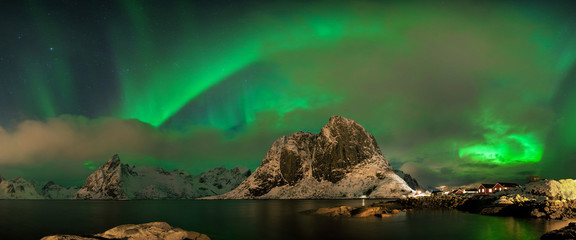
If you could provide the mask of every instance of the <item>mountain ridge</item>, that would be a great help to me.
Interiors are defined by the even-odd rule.
[[[74,194],[73,199],[91,200],[89,199],[112,200],[153,199],[193,199],[206,196],[221,194],[226,192],[234,188],[250,175],[250,169],[239,166],[229,170],[222,167],[218,167],[204,172],[199,175],[192,175],[186,171],[176,169],[172,171],[167,171],[161,168],[153,166],[138,166],[121,163],[119,156],[115,154],[103,165],[101,166],[90,175],[80,189]]]
[[[415,192],[394,170],[382,154],[374,137],[355,121],[339,116],[332,116],[326,125],[316,134],[301,131],[277,139],[266,154],[260,166],[243,182],[235,189],[222,195],[207,197],[203,199],[291,199],[356,198],[366,195],[371,198],[397,197]]]

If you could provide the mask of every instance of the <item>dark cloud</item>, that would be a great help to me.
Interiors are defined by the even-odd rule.
[[[499,167],[500,166],[496,164],[482,163],[462,163],[464,164],[459,164],[459,166],[464,167],[475,167],[487,169],[490,169]]]

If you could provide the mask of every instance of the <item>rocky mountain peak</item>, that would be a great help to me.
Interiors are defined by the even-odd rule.
[[[122,178],[122,166],[118,154],[115,154],[103,165],[87,178],[81,189],[74,195],[74,199],[85,199],[94,198],[91,193],[96,193],[97,199],[127,199],[124,188]],[[125,165],[125,169],[127,169],[127,165]]]
[[[320,133],[320,137],[325,139],[334,141],[353,140],[368,140],[367,144],[375,144],[376,142],[373,137],[365,128],[355,121],[344,117],[338,116],[332,116],[327,124],[323,126]],[[361,144],[365,142],[350,142]]]
[[[351,167],[356,165],[362,162],[371,160],[383,156],[373,135],[366,131],[364,127],[352,120],[339,116],[332,116],[327,124],[323,127],[319,136],[316,142],[313,165],[317,166],[313,169],[313,176],[319,180],[327,180],[333,182],[341,180]],[[390,167],[388,161],[382,161],[383,167]]]
[[[121,162],[118,154],[114,154],[101,168],[112,169],[116,168],[121,165]]]
[[[359,125],[358,123],[353,120],[341,116],[335,115],[330,117],[328,123],[324,126],[338,126],[338,125],[342,126]]]
[[[339,116],[332,116],[318,134],[306,132],[299,132],[278,138],[272,145],[258,168],[241,184],[231,192],[212,198],[227,199],[261,198],[265,199],[284,198],[298,199],[305,198],[352,198],[364,195],[372,197],[396,197],[413,191],[401,177],[394,173],[393,169],[382,154],[374,137],[355,121]]]

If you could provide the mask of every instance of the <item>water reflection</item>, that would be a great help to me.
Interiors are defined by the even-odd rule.
[[[353,218],[304,215],[301,211],[322,207],[347,205],[354,206],[368,205],[378,201],[361,199],[344,201],[324,200],[278,200],[256,201],[245,200],[239,201],[230,200],[212,201],[44,201],[0,201],[0,239],[38,239],[46,234],[66,233],[77,234],[101,232],[117,225],[131,223],[142,223],[154,221],[164,221],[175,226],[208,234],[213,240],[224,239],[451,239],[537,239],[545,232],[568,225],[566,221],[554,221],[492,217],[453,211],[414,211],[395,215],[389,218]]]

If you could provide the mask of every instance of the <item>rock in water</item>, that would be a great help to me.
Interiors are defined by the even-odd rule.
[[[548,232],[541,236],[541,240],[572,240],[576,239],[576,222],[572,222],[567,226],[561,229],[556,230],[549,232]]]
[[[195,232],[183,230],[179,228],[175,228],[164,222],[154,222],[150,223],[136,225],[129,224],[118,226],[103,233],[87,236],[65,235],[57,235],[44,237],[40,240],[85,240],[108,239],[144,240],[162,240],[166,239],[177,240],[183,240],[187,239],[196,240],[210,240],[210,238],[206,235]]]
[[[89,176],[79,191],[74,195],[73,199],[92,199],[115,200],[144,199],[193,199],[199,197],[208,196],[226,193],[239,185],[246,177],[250,175],[250,170],[244,167],[237,167],[231,170],[226,169],[221,167],[207,171],[199,175],[192,175],[184,170],[165,171],[164,169],[156,167],[142,166],[137,167],[133,165],[122,164],[118,155],[115,155]]]
[[[206,199],[298,199],[321,198],[355,198],[365,195],[370,198],[398,197],[402,195],[413,193],[413,189],[400,177],[396,174],[381,152],[374,137],[359,124],[352,120],[338,116],[333,116],[317,135],[307,132],[298,132],[288,136],[284,136],[276,140],[255,172],[235,189],[223,195],[210,197]]]
[[[34,184],[20,177],[15,178],[10,180],[5,180],[0,176],[0,199],[43,199],[44,197],[39,194],[36,190]]]

